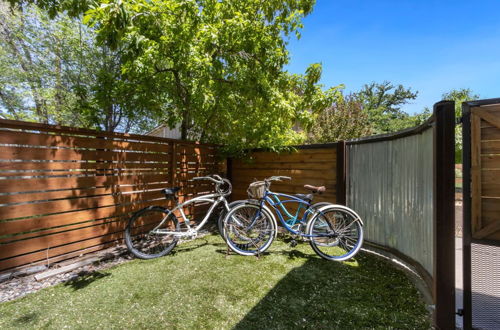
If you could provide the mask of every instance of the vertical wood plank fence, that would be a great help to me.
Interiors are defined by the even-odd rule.
[[[156,137],[102,132],[90,130],[5,120],[0,120],[0,271],[32,263],[51,263],[108,247],[121,241],[126,221],[130,213],[146,206],[157,204],[166,206],[167,202],[159,190],[172,186],[181,186],[180,200],[213,189],[211,184],[191,181],[194,176],[225,172],[225,160],[219,161],[216,157],[216,146],[193,143]],[[197,210],[186,210],[192,213]]]

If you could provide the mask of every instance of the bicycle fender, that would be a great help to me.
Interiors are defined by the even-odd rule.
[[[362,227],[363,225],[364,227],[364,223],[360,216],[353,210],[349,208],[346,206],[338,204],[329,204],[331,205],[326,205],[322,207],[317,211],[322,212],[327,209],[333,207],[334,207],[338,209],[341,209],[349,213],[351,213],[356,220],[354,221],[359,221]]]

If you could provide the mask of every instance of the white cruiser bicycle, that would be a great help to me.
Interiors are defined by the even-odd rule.
[[[231,183],[226,179],[221,178],[218,174],[209,176],[197,177],[193,178],[194,181],[201,180],[207,180],[215,183],[215,188],[216,192],[198,196],[178,205],[177,193],[180,189],[179,187],[169,188],[162,190],[167,199],[172,199],[176,202],[176,206],[170,210],[161,206],[150,206],[142,209],[134,213],[130,219],[125,230],[125,241],[128,248],[136,257],[143,259],[150,259],[164,256],[171,252],[180,238],[195,238],[210,218],[215,209],[222,204],[222,210],[219,217],[224,218],[233,205],[240,203],[238,200],[229,204],[225,197],[230,195],[232,190]],[[211,205],[202,221],[193,228],[191,224],[191,215],[187,215],[184,209],[198,203],[207,204]]]

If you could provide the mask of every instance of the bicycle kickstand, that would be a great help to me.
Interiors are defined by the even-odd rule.
[[[257,254],[255,255],[258,261],[259,259],[260,261],[260,249],[257,248]],[[253,244],[253,240],[252,243],[255,247],[256,246],[254,242]]]

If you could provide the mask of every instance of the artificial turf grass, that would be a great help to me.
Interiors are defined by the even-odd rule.
[[[204,328],[268,329],[311,328],[430,328],[429,317],[417,291],[403,272],[395,268],[387,261],[361,252],[351,261],[342,263],[323,260],[316,256],[307,243],[293,248],[281,240],[275,241],[267,254],[260,258],[231,255],[225,258],[226,246],[219,236],[211,235],[177,246],[171,255],[148,261],[134,260],[107,270],[83,277],[78,280],[46,289],[11,302],[0,304],[0,328],[60,328],[67,326],[74,328],[176,328],[181,329]]]

